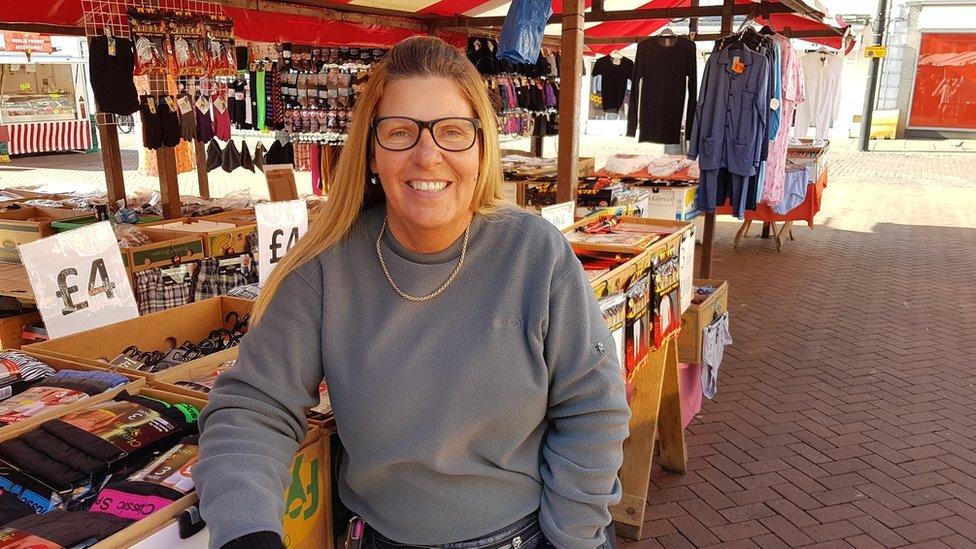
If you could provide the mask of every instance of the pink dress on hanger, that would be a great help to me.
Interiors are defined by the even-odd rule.
[[[786,36],[777,34],[771,37],[780,44],[782,61],[781,65],[782,79],[781,124],[768,154],[764,186],[761,201],[772,206],[779,204],[783,200],[785,184],[786,162],[793,115],[798,104],[805,101],[805,95],[803,71],[799,56]]]

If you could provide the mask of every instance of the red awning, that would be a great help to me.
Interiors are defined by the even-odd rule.
[[[235,21],[235,34],[242,39],[266,42],[285,42],[362,45],[382,47],[390,46],[403,39],[419,32],[405,28],[344,22],[315,17],[246,9],[225,6],[223,11]],[[83,24],[80,0],[53,0],[41,3],[35,3],[0,0],[0,21],[11,23],[50,25],[81,28]],[[507,4],[492,0],[400,0],[400,8],[408,12],[422,14],[479,16],[488,12],[503,13],[507,10]],[[602,22],[586,29],[585,35],[589,37],[649,36],[668,24],[665,20]],[[817,21],[795,14],[773,14],[767,22],[776,30],[781,31],[788,26],[795,31],[843,28],[847,24],[826,18],[826,13],[816,0],[810,0],[807,4],[824,12],[825,19]],[[685,7],[690,5],[690,0],[651,0],[636,9]],[[814,38],[808,40],[837,48],[842,47],[842,36],[824,38]],[[593,45],[588,50],[594,53],[604,53],[620,47],[612,45]],[[553,13],[561,13],[562,0],[553,0]],[[453,43],[462,42],[459,35],[449,35]],[[737,3],[754,3],[755,0],[736,0]],[[352,0],[332,0],[334,3],[348,3]],[[380,7],[383,2],[374,2],[375,7]]]

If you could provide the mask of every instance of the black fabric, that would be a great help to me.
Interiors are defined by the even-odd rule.
[[[39,383],[38,386],[49,387],[53,387],[81,392],[90,395],[94,395],[102,393],[109,389],[105,385],[97,383],[81,380],[59,379],[51,383],[45,382]]]
[[[132,521],[103,513],[77,512],[71,512],[60,510],[56,510],[43,515],[35,515],[24,517],[9,523],[7,527],[27,532],[65,547],[70,547],[91,540],[98,541],[106,538],[130,525]]]
[[[221,167],[222,165],[222,152],[215,139],[211,139],[208,145],[207,152],[206,168],[208,172]]]
[[[22,438],[37,449],[43,451],[53,458],[59,458],[53,452],[59,447],[52,444],[41,446],[33,443],[28,438],[46,433],[53,436],[60,442],[60,446],[68,446],[104,462],[111,462],[123,456],[124,452],[111,443],[99,437],[80,428],[56,419],[42,423],[39,429],[25,435]],[[41,441],[44,437],[38,436],[36,440]]]
[[[222,546],[220,549],[284,549],[285,546],[281,538],[278,534],[271,532],[265,531],[249,534],[235,539]]]
[[[686,38],[677,36],[656,36],[638,43],[628,115],[627,136],[638,136],[638,141],[666,144],[678,144],[681,140],[682,115],[685,115],[685,138],[690,137],[697,101],[697,51],[694,42]]]
[[[234,140],[229,140],[222,153],[222,161],[221,166],[224,171],[229,173],[241,166],[241,155],[236,146]]]
[[[101,393],[118,386],[126,384],[129,380],[124,376],[113,372],[90,371],[60,370],[37,385],[51,387],[60,387],[79,390],[93,394]],[[84,389],[89,389],[96,392],[90,392]]]
[[[268,150],[264,157],[264,164],[294,164],[294,145],[290,142],[283,145],[277,139]]]
[[[141,100],[139,108],[141,120],[143,143],[144,147],[150,149],[157,149],[161,147],[163,139],[158,107],[154,113],[149,104],[150,96],[143,96]]]
[[[0,457],[3,461],[24,471],[59,491],[64,491],[83,484],[89,479],[90,475],[74,467],[83,468],[92,468],[90,461],[86,459],[84,463],[78,463],[74,466],[56,461],[17,438],[0,443]]]
[[[123,480],[123,481],[110,484],[104,488],[134,495],[159,497],[171,501],[175,501],[185,496],[183,493],[163,485],[144,481],[140,481]]]
[[[591,75],[601,77],[601,86],[602,110],[607,111],[617,111],[622,106],[628,83],[632,80],[634,69],[634,62],[624,56],[617,60],[610,56],[605,56],[598,59],[594,64]]]
[[[244,71],[248,70],[250,54],[248,46],[236,46],[235,51],[236,57],[237,71]]]
[[[257,100],[258,96],[257,91],[257,71],[250,71],[248,74],[250,94],[250,104],[252,124],[254,128],[258,128],[258,119]]]
[[[174,147],[179,144],[181,137],[180,125],[178,109],[171,110],[166,100],[169,96],[162,96],[158,102],[157,108],[161,126],[162,144],[168,147]],[[175,100],[172,100],[175,108]]]
[[[107,36],[94,36],[89,41],[89,58],[90,80],[94,95],[97,111],[122,115],[129,115],[139,110],[139,98],[134,84],[133,77],[135,54],[132,40],[114,37],[115,55],[109,55]]]
[[[255,168],[253,160],[246,141],[242,141],[240,156],[240,164],[243,168],[252,172],[255,172]]]
[[[266,151],[264,144],[259,141],[255,147],[253,160],[256,168],[263,172],[264,170]]]
[[[196,109],[192,104],[192,100],[187,94],[183,94],[180,96],[190,102],[190,110],[185,113],[179,112],[179,106],[178,109],[180,120],[180,137],[187,142],[192,142],[196,136],[196,118],[194,113]]]
[[[20,518],[34,514],[36,513],[29,505],[22,501],[14,494],[8,491],[0,490],[0,526],[4,525]]]

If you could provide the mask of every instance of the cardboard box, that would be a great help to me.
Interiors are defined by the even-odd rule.
[[[4,318],[0,318],[0,348],[5,349],[19,349],[24,345],[29,344],[29,342],[21,337],[25,326],[36,323],[41,321],[40,312],[34,311]]]
[[[186,341],[198,342],[208,337],[212,330],[231,327],[234,321],[224,322],[231,311],[244,315],[250,312],[254,301],[222,296],[193,303],[68,336],[26,346],[25,349],[42,355],[62,358],[105,369],[111,367],[107,364],[117,357],[128,346],[135,345],[142,351],[173,349]],[[155,380],[156,374],[133,370],[125,372],[146,378],[151,382]],[[176,366],[172,369],[189,368],[199,360],[208,360],[208,356]]]
[[[163,221],[149,225],[157,228],[199,235],[203,242],[205,257],[221,257],[240,254],[248,250],[248,235],[257,232],[257,225],[252,222],[237,222],[229,221],[225,218],[212,219],[204,217],[196,218],[185,217],[180,219]]]
[[[728,284],[725,280],[713,279],[694,279],[695,287],[710,285],[718,289],[700,304],[692,304],[682,316],[681,321],[681,330],[677,339],[679,362],[700,363],[704,329],[728,310]]]
[[[186,509],[198,501],[196,493],[191,493],[123,530],[93,546],[102,549],[112,549],[129,546],[133,540],[137,539],[146,532],[154,530],[167,523]],[[171,403],[187,403],[192,404],[202,410],[206,404],[205,400],[191,398],[141,386],[132,386],[127,392],[131,395],[140,395]],[[54,416],[45,419],[52,419],[109,400],[116,395],[96,401],[94,397],[73,408],[66,407]],[[37,422],[28,428],[20,427],[15,431],[9,431],[3,430],[0,436],[0,441],[11,439],[36,428]]]
[[[640,246],[633,246],[611,243],[581,243],[570,241],[574,248],[637,254],[647,249],[654,249],[660,247],[679,244],[684,233],[691,230],[692,223],[670,219],[651,219],[640,217],[622,216],[619,221],[626,223],[650,226],[652,231],[666,234],[646,247]],[[598,220],[600,216],[591,216],[580,220],[572,226],[561,232],[568,235],[577,229]]]
[[[283,518],[284,544],[289,549],[334,549],[330,436],[317,429],[312,428],[296,454],[290,470],[292,484],[285,492],[286,513]],[[184,498],[92,547],[99,549],[114,549],[120,547],[181,547],[170,530],[175,527],[176,517],[190,507],[198,505],[195,493],[192,498]],[[207,547],[209,530],[205,529],[183,541],[187,547]]]
[[[18,248],[19,245],[35,241],[51,235],[55,232],[51,225],[53,221],[77,216],[77,212],[73,210],[65,210],[54,208],[32,207],[26,207],[15,210],[0,211],[0,262],[21,264]]]
[[[672,219],[683,221],[689,221],[699,214],[696,201],[698,186],[693,185],[688,187],[656,187],[636,186],[631,188],[645,190],[649,194],[648,206],[644,214],[646,218]]]
[[[190,235],[184,232],[148,227],[139,229],[153,241],[149,244],[128,248],[122,248],[123,262],[127,269],[133,273],[156,267],[164,268],[171,266],[177,262],[184,263],[201,259],[205,256],[203,240],[200,235]]]
[[[126,384],[97,395],[92,395],[70,404],[52,407],[44,412],[22,421],[7,424],[0,427],[0,437],[8,437],[34,429],[38,425],[46,421],[85,407],[113,399],[118,394],[124,390],[133,391],[144,387],[145,381],[142,377],[126,373],[118,372],[130,381]],[[102,369],[68,360],[45,356],[22,350],[20,352],[34,357],[50,366],[56,371],[65,370],[98,371]],[[16,398],[16,394],[8,398]]]
[[[183,394],[196,398],[207,398],[208,394],[188,387],[175,384],[179,381],[186,381],[209,374],[217,367],[228,361],[237,359],[240,347],[234,347],[201,358],[191,362],[154,374],[152,386],[177,394]]]

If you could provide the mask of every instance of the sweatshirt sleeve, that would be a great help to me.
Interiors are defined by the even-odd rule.
[[[623,458],[622,443],[628,437],[630,413],[625,396],[624,384],[612,337],[600,311],[592,290],[578,261],[572,256],[573,263],[551,289],[548,325],[545,336],[545,359],[549,370],[550,384],[547,417],[551,425],[543,444],[540,470],[543,481],[543,491],[539,516],[544,535],[558,548],[596,548],[604,542],[604,528],[612,521],[608,506],[619,503],[622,494],[618,474]]]
[[[219,548],[231,541],[256,532],[270,532],[281,536],[285,507],[283,496],[291,480],[288,471],[294,455],[307,432],[306,410],[319,402],[318,387],[323,377],[321,349],[322,303],[320,285],[312,285],[303,274],[305,266],[286,277],[260,321],[252,326],[242,341],[236,367],[219,376],[201,418],[200,460],[194,468],[194,477],[201,503],[201,514],[210,527],[212,548]]]

